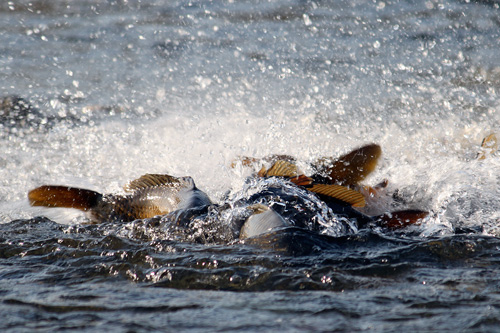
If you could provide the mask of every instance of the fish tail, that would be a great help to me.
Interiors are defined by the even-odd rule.
[[[353,185],[357,184],[366,178],[369,174],[373,172],[382,153],[381,147],[376,144],[370,144],[354,150],[351,152],[336,159],[327,158],[323,158],[317,161],[314,165],[318,172],[317,178],[322,175],[326,177],[327,183],[345,185]]]
[[[72,208],[87,211],[97,206],[102,197],[100,193],[91,190],[62,186],[45,185],[34,189],[28,193],[28,198],[31,206],[56,207],[67,208]]]
[[[417,210],[401,210],[403,211],[398,211],[384,214],[380,216],[375,217],[376,222],[381,226],[389,228],[394,230],[403,228],[412,225],[418,224],[429,214],[427,211]]]

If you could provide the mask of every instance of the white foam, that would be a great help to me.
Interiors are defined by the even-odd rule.
[[[2,142],[2,160],[0,197],[2,201],[2,221],[29,216],[31,212],[25,199],[28,190],[42,184],[62,184],[87,188],[103,192],[119,192],[124,184],[146,173],[166,173],[178,176],[192,176],[199,188],[207,192],[214,201],[219,200],[227,190],[240,188],[250,171],[243,168],[229,168],[235,158],[242,155],[260,157],[275,153],[295,155],[304,163],[321,156],[337,156],[365,143],[376,142],[383,147],[383,156],[377,170],[365,183],[374,184],[385,178],[390,179],[390,190],[399,189],[410,202],[410,207],[428,209],[439,216],[439,223],[461,223],[471,225],[487,225],[489,231],[493,230],[500,210],[500,203],[497,199],[500,179],[497,175],[500,157],[494,155],[482,161],[475,160],[482,138],[496,128],[490,128],[489,123],[498,123],[498,119],[472,123],[465,123],[452,116],[439,122],[407,128],[394,124],[381,124],[372,120],[359,126],[360,119],[337,118],[338,122],[323,122],[309,113],[288,115],[287,110],[277,108],[266,116],[256,115],[246,111],[226,111],[213,116],[182,115],[182,110],[173,110],[156,119],[149,120],[111,119],[93,126],[67,127],[61,126],[45,134],[37,134],[28,138],[12,137]],[[414,116],[416,121],[425,122],[425,117]],[[385,208],[391,209],[389,202]]]

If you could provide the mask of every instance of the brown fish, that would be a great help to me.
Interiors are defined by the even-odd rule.
[[[273,155],[260,159],[249,157],[240,157],[230,165],[234,168],[239,161],[242,166],[249,167],[264,163],[272,164],[268,170],[263,165],[257,175],[261,177],[281,176],[291,178],[296,177],[300,178],[301,185],[305,185],[306,181],[317,183],[334,184],[352,187],[356,186],[375,170],[378,161],[382,153],[381,147],[376,144],[368,144],[352,151],[338,158],[328,157],[322,157],[315,161],[312,166],[317,172],[307,180],[296,164],[296,159],[287,155]]]
[[[354,150],[338,158],[321,158],[314,163],[313,167],[318,173],[308,178],[294,163],[295,159],[286,155],[285,159],[280,159],[279,154],[263,160],[275,162],[267,169],[264,165],[256,175],[260,177],[282,177],[316,194],[332,208],[336,213],[349,215],[357,219],[362,224],[372,222],[391,229],[397,229],[413,224],[417,224],[428,215],[428,212],[420,210],[406,210],[389,213],[379,216],[367,216],[349,207],[359,208],[365,206],[367,197],[373,198],[388,185],[387,179],[373,187],[358,184],[375,170],[378,161],[382,153],[381,146],[374,144],[370,144]],[[253,163],[258,163],[259,159],[244,158],[246,167]]]
[[[212,204],[207,195],[196,187],[191,177],[174,177],[169,175],[153,174],[147,174],[131,182],[124,188],[127,193],[123,195],[103,194],[90,190],[64,186],[44,185],[29,192],[28,196],[31,206],[75,208],[87,212],[92,222],[100,222],[113,220],[130,221],[147,218],[159,215],[167,214],[175,210]]]

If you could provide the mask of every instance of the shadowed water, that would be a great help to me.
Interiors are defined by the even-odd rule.
[[[353,236],[339,237],[320,236],[301,230],[286,230],[265,237],[285,239],[296,248],[260,249],[251,245],[199,245],[160,240],[144,241],[142,236],[131,233],[125,238],[109,233],[118,226],[63,226],[45,219],[38,218],[30,221],[15,221],[2,226],[2,257],[1,286],[6,328],[69,329],[109,327],[116,329],[207,329],[211,330],[300,329],[328,330],[335,329],[359,329],[395,330],[400,328],[441,330],[470,328],[493,329],[498,323],[496,309],[500,304],[498,294],[498,239],[480,235],[459,235],[422,240],[363,232]],[[186,316],[193,317],[197,320],[186,320]],[[229,322],[222,318],[235,318]]]

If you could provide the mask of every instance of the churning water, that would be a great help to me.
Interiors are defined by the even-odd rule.
[[[500,129],[500,3],[495,0],[364,1],[275,1],[5,0],[0,5],[0,305],[3,331],[144,331],[148,330],[223,331],[287,330],[292,331],[353,330],[497,330],[500,323],[500,157],[493,154],[482,160],[476,159],[483,137]],[[389,178],[388,194],[370,206],[373,214],[404,208],[419,208],[431,212],[421,225],[394,232],[376,228],[343,234],[326,229],[322,232],[293,228],[266,235],[264,244],[209,242],[174,237],[151,221],[87,225],[83,215],[68,210],[31,208],[26,197],[29,190],[42,184],[63,184],[93,189],[105,193],[120,192],[121,186],[147,172],[191,177],[217,204],[245,194],[251,169],[229,167],[237,156],[294,155],[307,173],[307,163],[323,156],[338,156],[371,141],[381,145],[384,154],[375,173],[365,182],[372,185]]]

